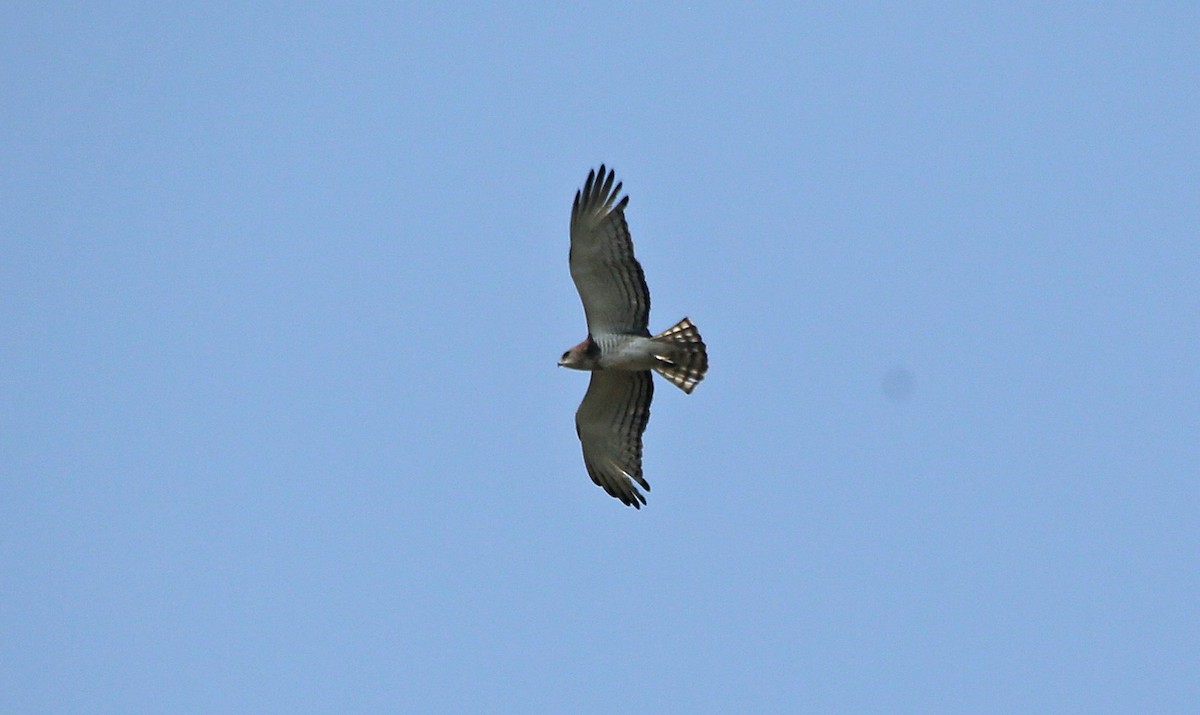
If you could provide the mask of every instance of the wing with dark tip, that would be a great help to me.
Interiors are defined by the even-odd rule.
[[[576,413],[576,428],[581,443],[585,465],[591,479],[609,494],[628,506],[639,507],[646,502],[636,485],[649,492],[650,488],[642,473],[642,436],[648,423],[653,392],[652,377],[650,371],[636,372],[613,370],[592,371],[588,390]]]
[[[617,333],[647,335],[650,299],[642,268],[634,256],[633,246],[624,215],[629,197],[618,198],[622,185],[614,182],[614,172],[601,165],[599,172],[591,171],[582,190],[577,192],[572,210],[570,234],[570,271],[582,301],[589,331],[593,335]]]

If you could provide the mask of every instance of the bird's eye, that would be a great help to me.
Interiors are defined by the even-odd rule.
[[[569,350],[568,352],[564,352],[561,359],[565,361],[568,357],[569,355]]]

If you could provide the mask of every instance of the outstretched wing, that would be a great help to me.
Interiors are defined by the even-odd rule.
[[[570,237],[571,244],[569,257],[570,271],[582,301],[589,331],[593,335],[617,333],[647,335],[650,299],[642,268],[634,256],[633,246],[623,212],[630,199],[626,196],[616,201],[622,185],[618,183],[614,186],[614,172],[601,165],[598,173],[590,171],[583,189],[577,192],[572,210]]]
[[[588,389],[576,413],[576,428],[581,443],[585,465],[591,479],[609,494],[627,505],[639,508],[646,501],[633,482],[649,492],[650,488],[642,473],[642,436],[648,423],[653,392],[652,376],[649,371],[636,372],[613,370],[592,371]]]

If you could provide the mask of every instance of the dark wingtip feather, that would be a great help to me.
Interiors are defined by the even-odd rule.
[[[596,175],[594,170],[589,170],[589,173],[582,191],[583,196],[590,198],[592,191],[593,184],[594,184]]]
[[[597,194],[598,200],[606,204],[610,202],[613,195],[611,191],[615,176],[615,172],[610,169],[606,175],[602,165],[600,176],[602,183],[599,188]]]

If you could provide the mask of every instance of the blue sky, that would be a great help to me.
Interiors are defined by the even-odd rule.
[[[390,4],[59,5],[10,3],[0,30],[0,572],[0,711],[16,713],[691,712],[1188,712],[1200,698],[1200,12],[1193,3],[832,4],[458,7],[403,10]],[[711,373],[691,397],[660,383],[646,442],[649,506],[626,509],[587,480],[572,422],[587,377],[554,364],[586,331],[566,263],[569,202],[593,165],[613,165],[631,197],[627,217],[653,294],[652,330],[690,315],[710,345]]]

